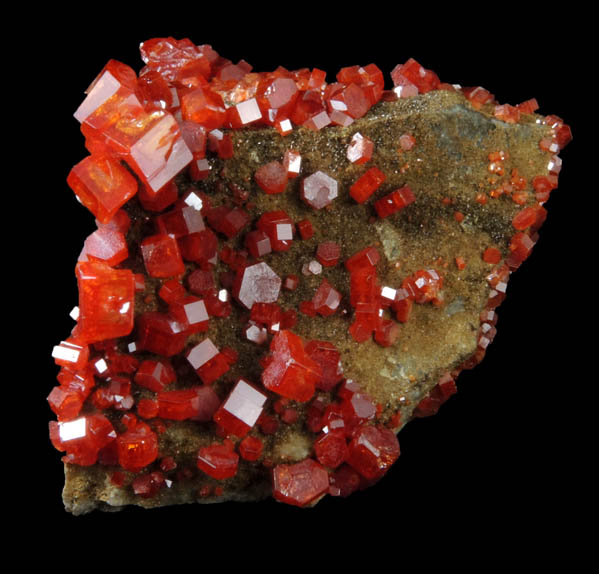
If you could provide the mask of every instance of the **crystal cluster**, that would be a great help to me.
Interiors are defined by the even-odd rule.
[[[423,193],[412,186],[389,184],[392,174],[374,163],[378,143],[358,131],[348,140],[343,160],[359,175],[348,182],[329,169],[305,170],[302,151],[288,146],[280,156],[257,167],[248,178],[213,189],[201,182],[213,180],[215,162],[235,161],[237,130],[273,129],[283,140],[295,130],[319,131],[351,126],[380,103],[442,91],[459,92],[471,106],[511,125],[538,109],[534,99],[517,106],[499,105],[488,90],[448,85],[411,58],[391,71],[393,90],[384,90],[385,76],[375,64],[342,68],[332,84],[318,68],[255,73],[245,60],[234,64],[206,45],[197,46],[187,39],[157,38],[140,44],[144,67],[139,71],[111,59],[87,90],[76,113],[89,155],[73,167],[66,181],[82,204],[95,216],[98,228],[85,242],[75,270],[80,294],[75,328],[51,353],[61,371],[47,401],[58,420],[50,422],[50,439],[68,465],[103,467],[114,488],[125,489],[141,504],[171,500],[168,495],[192,481],[198,499],[225,496],[242,470],[267,477],[275,500],[298,506],[312,505],[327,494],[344,497],[381,479],[401,454],[396,433],[403,423],[399,412],[376,403],[359,381],[344,375],[350,365],[335,342],[304,336],[299,321],[334,321],[345,328],[347,345],[394,348],[401,339],[401,329],[419,309],[443,308],[446,265],[429,263],[390,282],[385,269],[387,256],[379,242],[353,247],[323,232],[322,218],[343,202],[365,211],[365,224],[403,221]],[[478,202],[507,197],[518,205],[507,251],[489,245],[479,256],[488,267],[489,300],[481,315],[476,351],[467,362],[444,376],[412,410],[412,417],[430,416],[457,390],[455,379],[460,370],[478,363],[495,335],[495,309],[503,299],[509,275],[529,256],[547,212],[542,205],[556,186],[561,164],[557,154],[571,139],[570,129],[555,115],[543,119],[549,134],[539,145],[549,158],[547,170],[528,181],[515,169],[506,174],[507,151],[496,151],[488,157],[494,189]],[[285,428],[310,435],[313,447],[299,460],[276,459],[272,445],[286,436]],[[176,428],[195,429],[203,437],[194,452],[192,467],[164,438]],[[280,197],[296,194],[303,216],[279,208],[257,209],[252,197],[272,195],[272,207]],[[418,150],[419,140],[403,132],[396,145],[399,156]],[[249,360],[238,353],[251,344],[259,377],[242,372]],[[286,254],[305,253],[304,261],[291,270]],[[459,255],[454,260],[460,272],[468,263]],[[291,299],[300,290],[304,300]],[[465,217],[456,210],[455,223]]]

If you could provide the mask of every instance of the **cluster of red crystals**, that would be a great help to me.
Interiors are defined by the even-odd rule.
[[[205,178],[214,167],[213,156],[225,160],[234,156],[234,136],[228,129],[270,126],[287,136],[298,124],[312,130],[349,125],[383,98],[408,97],[438,89],[458,91],[412,59],[392,70],[393,92],[383,93],[384,77],[376,65],[344,67],[330,85],[322,69],[255,73],[244,60],[236,64],[219,56],[210,46],[196,46],[187,39],[157,38],[140,45],[145,66],[139,73],[111,59],[86,92],[86,98],[76,112],[90,155],[74,166],[66,180],[82,204],[95,215],[98,229],[86,239],[76,269],[80,294],[76,329],[51,352],[61,370],[47,401],[59,420],[50,424],[50,438],[67,463],[111,465],[135,473],[148,469],[129,482],[135,496],[150,498],[172,483],[164,475],[178,466],[173,457],[158,459],[158,435],[173,421],[189,420],[214,425],[223,443],[204,446],[197,453],[197,468],[218,481],[236,476],[240,457],[249,462],[261,460],[264,443],[253,433],[274,434],[282,424],[296,424],[301,412],[291,403],[311,400],[304,424],[316,434],[311,457],[291,465],[262,461],[272,472],[274,498],[298,506],[311,505],[327,492],[342,497],[379,479],[400,455],[396,435],[376,422],[381,409],[353,380],[344,380],[339,350],[328,341],[304,341],[291,331],[297,320],[296,309],[283,310],[277,303],[282,285],[289,291],[298,288],[298,276],[288,275],[284,282],[266,262],[253,260],[291,248],[296,225],[285,211],[263,212],[250,230],[252,208],[249,191],[230,183],[231,205],[211,206],[208,196],[192,187],[181,196],[174,178],[185,169],[193,182]],[[557,116],[546,116],[552,133],[538,144],[548,155],[548,175],[527,180],[514,168],[490,196],[506,195],[523,207],[512,219],[515,232],[504,264],[494,268],[488,279],[491,288],[486,313],[481,315],[476,354],[462,368],[478,362],[495,335],[495,308],[503,299],[509,274],[529,256],[547,212],[540,206],[556,187],[562,161],[555,155],[572,139],[570,128]],[[380,285],[375,270],[381,255],[370,246],[346,260],[354,319],[349,331],[356,342],[373,338],[381,346],[392,346],[398,339],[400,325],[386,316],[392,311],[397,322],[407,322],[413,304],[442,304],[442,277],[433,269],[416,271],[397,289]],[[231,312],[231,294],[246,311],[244,336],[256,343],[266,343],[271,334],[270,353],[261,360],[263,388],[238,377],[224,401],[210,385],[226,374],[237,359],[235,350],[218,348],[208,337],[187,347],[188,337],[209,329],[211,317],[227,317]],[[268,162],[254,171],[254,183],[267,194],[281,194],[301,172],[302,156],[289,148],[281,160]],[[299,185],[301,201],[315,210],[327,209],[339,194],[337,180],[319,170],[303,178]],[[491,103],[494,117],[512,124],[539,108],[535,99],[514,106],[497,104],[492,94],[480,87],[461,90],[476,109]],[[341,294],[324,278],[311,300],[300,303],[300,310],[311,316],[330,316],[340,308]],[[454,380],[446,374],[413,412],[416,417],[432,415],[456,389]],[[303,273],[316,275],[340,262],[341,247],[330,240],[318,244],[315,259],[304,265]],[[126,244],[131,221],[123,206],[135,196],[149,215],[137,250]],[[358,204],[367,201],[386,179],[384,173],[372,166],[349,188],[350,195]],[[379,218],[389,217],[416,200],[406,185],[373,203]],[[355,165],[367,164],[373,156],[374,142],[355,132],[347,149],[347,159]],[[184,353],[203,384],[182,388],[169,358]],[[492,176],[504,176],[506,153],[498,152],[489,155]],[[315,234],[310,220],[296,223],[301,239],[308,240]],[[143,361],[122,351],[117,339],[133,335],[128,352],[144,352]],[[139,255],[149,277],[131,272],[129,259]],[[503,258],[496,248],[487,248],[482,259],[496,266]],[[416,142],[409,133],[399,138],[399,152],[412,150]],[[135,294],[154,310],[134,313]],[[274,415],[265,411],[269,390],[281,397],[272,404]],[[240,237],[247,252],[220,242]],[[113,485],[124,486],[125,474],[113,471]],[[219,258],[228,269],[214,276]],[[538,205],[528,207],[531,185]],[[228,435],[239,437],[238,454]],[[337,393],[330,403],[322,393]],[[460,270],[466,264],[458,256],[456,264]],[[93,410],[111,410],[107,417]],[[134,385],[144,389],[139,398]]]
[[[96,463],[99,451],[116,439],[117,435],[111,423],[103,414],[92,414],[64,422],[51,421],[49,425],[51,443],[60,451],[67,451],[63,461],[83,466],[89,466]]]
[[[47,398],[50,407],[57,416],[59,421],[64,421],[76,418],[79,414],[85,401],[90,394],[95,384],[92,372],[88,369],[81,369],[77,371],[72,371],[67,368],[62,368],[58,376],[59,385],[53,388]]]
[[[410,59],[404,64],[397,65],[392,71],[391,75],[395,88],[394,90],[399,97],[408,97],[416,95],[419,93],[425,93],[437,89],[440,83],[438,76],[433,72],[424,68],[415,59]]]

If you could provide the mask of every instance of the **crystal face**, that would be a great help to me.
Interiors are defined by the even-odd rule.
[[[411,419],[432,416],[457,391],[457,375],[481,361],[497,333],[497,306],[505,299],[510,276],[532,255],[562,168],[559,151],[573,139],[570,128],[557,116],[540,116],[535,98],[514,105],[500,103],[488,89],[444,83],[435,73],[412,58],[383,73],[375,64],[342,67],[334,77],[319,69],[256,71],[244,59],[234,64],[207,45],[166,37],[142,42],[139,70],[111,59],[95,78],[75,112],[89,154],[70,170],[66,183],[96,222],[80,251],[75,270],[79,291],[72,332],[55,337],[51,356],[59,372],[46,397],[55,419],[49,426],[50,441],[66,465],[65,505],[76,513],[115,502],[150,507],[189,501],[214,502],[270,494],[279,502],[307,508],[327,495],[344,497],[379,482],[401,455],[396,433]],[[384,89],[389,71],[392,89]]]

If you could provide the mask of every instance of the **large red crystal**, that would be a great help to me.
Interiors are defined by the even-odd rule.
[[[293,465],[281,464],[275,467],[272,473],[274,498],[285,503],[296,506],[305,506],[313,502],[328,490],[329,482],[328,474],[321,464],[312,459],[307,459]]]
[[[90,343],[120,337],[127,335],[133,330],[134,314],[134,302],[135,286],[133,272],[127,269],[113,269],[104,263],[95,261],[79,262],[76,267],[76,272],[79,290],[79,308],[78,331],[77,335],[79,340]]]
[[[268,364],[262,374],[262,382],[266,388],[288,398],[302,402],[309,400],[314,393],[316,384],[322,376],[320,366],[307,354],[300,337],[290,331],[282,330],[273,337],[270,348],[271,353],[268,359]]]

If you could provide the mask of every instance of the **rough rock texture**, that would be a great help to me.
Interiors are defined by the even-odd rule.
[[[489,198],[484,205],[477,201],[477,194],[490,191],[489,152],[508,151],[504,179],[515,168],[527,180],[547,173],[548,153],[539,148],[539,141],[551,131],[532,114],[525,114],[517,125],[495,119],[491,105],[475,110],[460,92],[436,91],[423,95],[379,104],[347,128],[331,127],[315,132],[301,127],[285,138],[272,129],[232,130],[235,154],[231,160],[212,159],[211,176],[193,185],[209,194],[215,206],[230,198],[229,182],[249,190],[253,222],[264,212],[283,208],[295,222],[308,217],[314,226],[315,236],[306,241],[296,240],[291,250],[267,255],[263,258],[282,278],[289,274],[301,275],[301,266],[314,259],[318,244],[327,240],[340,244],[342,261],[364,247],[377,244],[384,260],[377,266],[381,284],[399,287],[404,278],[420,269],[436,268],[443,275],[443,306],[415,305],[410,320],[401,326],[399,340],[387,349],[370,340],[359,345],[350,337],[349,275],[342,264],[324,270],[322,274],[302,277],[297,291],[282,291],[279,303],[285,310],[311,298],[324,277],[343,294],[343,311],[327,317],[300,315],[294,331],[305,338],[332,341],[341,352],[345,376],[356,380],[382,409],[379,419],[386,424],[400,410],[396,431],[412,418],[413,410],[445,373],[458,369],[476,350],[481,311],[485,308],[491,289],[486,277],[494,266],[483,261],[482,254],[487,247],[496,247],[505,258],[513,231],[512,218],[523,208],[508,197]],[[262,499],[271,493],[268,469],[259,465],[241,464],[236,477],[218,482],[200,473],[164,489],[155,498],[143,499],[111,483],[113,468],[97,465],[86,467],[65,464],[66,481],[63,497],[66,509],[78,515],[95,509],[110,510],[130,504],[152,507],[180,503]],[[237,320],[245,311],[235,304],[230,318],[211,321],[210,331],[189,337],[188,348],[208,336],[220,348],[228,345],[239,351],[239,359],[230,372],[213,386],[223,398],[239,375],[259,382],[261,370],[257,360],[265,350],[242,338],[240,333],[243,322]],[[370,200],[361,206],[349,197],[349,188],[370,165],[376,165],[388,178],[372,197],[373,201],[407,183],[417,199],[408,208],[386,219],[377,219]],[[213,433],[207,425],[185,421],[172,423],[159,438],[161,455],[175,455],[179,465],[194,467],[198,447],[213,442]],[[281,426],[277,434],[264,437],[266,455],[274,464],[300,461],[308,455],[315,436],[303,426],[305,404],[298,404],[299,421]],[[281,161],[287,148],[301,152],[303,170],[299,178],[289,180],[285,193],[270,195],[261,191],[253,179],[256,169],[270,161]],[[301,201],[299,188],[302,177],[320,170],[339,181],[339,195],[328,209],[312,210]],[[347,147],[357,131],[375,143],[373,158],[365,167],[347,161]],[[144,211],[135,198],[125,206],[134,221],[127,238],[131,246],[145,230]],[[152,288],[153,279],[147,278],[146,291],[136,299],[136,314],[158,307]],[[197,375],[178,362],[178,389],[197,383]],[[417,144],[409,151],[398,152],[400,135],[408,133],[414,137]],[[137,249],[131,249],[130,268],[141,274],[145,270]],[[222,494],[205,496],[199,493],[204,484],[223,486]],[[185,174],[176,179],[181,194],[192,184]],[[461,257],[468,263],[462,271],[456,266],[455,257]],[[242,248],[243,235],[228,243]]]

